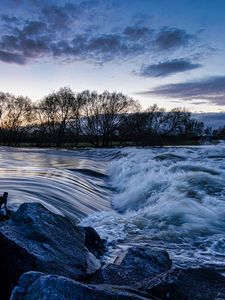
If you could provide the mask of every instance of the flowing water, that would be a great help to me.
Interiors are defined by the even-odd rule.
[[[68,150],[36,149],[22,149],[0,148],[0,192],[9,191],[9,206],[15,210],[22,202],[39,201],[51,210],[80,220],[82,226],[93,226],[103,238],[107,238],[108,248],[107,260],[112,259],[118,249],[134,245],[148,245],[154,248],[167,249],[175,265],[180,266],[210,266],[225,271],[225,144],[196,147],[147,148],[143,149],[131,148],[110,150],[84,150],[78,151]]]

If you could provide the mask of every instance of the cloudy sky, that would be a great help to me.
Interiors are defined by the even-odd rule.
[[[86,89],[96,90],[100,92],[106,89],[110,91],[120,91],[139,100],[145,108],[155,103],[169,109],[173,107],[184,107],[196,112],[216,112],[225,111],[225,0],[219,0],[79,0],[1,0],[0,17],[0,90],[29,96],[34,100],[40,99],[46,94],[63,86],[69,86],[75,91],[80,91]]]

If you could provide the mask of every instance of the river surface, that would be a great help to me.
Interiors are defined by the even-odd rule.
[[[103,238],[107,239],[108,247],[108,252],[105,259],[111,261],[119,249],[133,245],[148,245],[153,248],[167,249],[175,265],[180,266],[210,266],[222,271],[225,271],[225,144],[196,147],[176,147],[139,149],[135,148],[88,150],[72,150],[0,148],[0,192],[9,191],[9,207],[15,210],[23,202],[40,202],[53,211],[79,220],[82,226],[93,226]]]

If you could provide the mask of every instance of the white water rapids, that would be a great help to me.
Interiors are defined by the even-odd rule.
[[[167,249],[175,265],[186,266],[196,266],[200,265],[211,266],[223,270],[225,266],[225,144],[196,147],[147,148],[143,149],[132,148],[105,150],[84,150],[80,151],[43,149],[22,149],[0,148],[0,192],[9,191],[9,206],[15,210],[21,203],[27,201],[39,201],[54,212],[61,213],[70,217],[79,217],[81,225],[94,227],[102,237],[107,239],[109,247],[108,260],[112,257],[118,248],[134,244],[147,244],[154,248]]]

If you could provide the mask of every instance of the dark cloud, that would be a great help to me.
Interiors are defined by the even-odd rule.
[[[164,77],[173,74],[186,71],[195,69],[201,67],[201,64],[192,63],[192,62],[186,59],[175,59],[168,61],[160,62],[156,64],[146,65],[145,64],[137,74],[138,75],[145,77]]]
[[[71,16],[75,17],[77,13],[77,6],[73,4],[65,4],[63,7],[55,5],[51,5],[47,6],[42,9],[42,15],[47,22],[55,27],[55,29],[64,29],[68,27],[68,24],[70,24]]]
[[[142,27],[134,26],[133,27],[129,26],[124,29],[124,34],[128,39],[133,40],[134,40],[152,37],[153,31],[146,27]]]
[[[43,34],[43,32],[47,31],[47,24],[43,22],[39,21],[27,21],[25,26],[24,27],[22,31],[23,34],[28,36],[32,35],[36,35]]]
[[[128,43],[124,40],[122,36],[114,34],[102,34],[104,35],[94,36],[90,38],[88,35],[76,35],[71,42],[67,42],[66,40],[60,41],[52,46],[53,55],[56,57],[60,57],[69,56],[78,59],[82,59],[91,60],[97,63],[103,63],[107,61],[111,61],[118,58],[123,59],[138,53],[142,52],[142,46],[139,44]]]
[[[8,15],[6,14],[2,14],[1,17],[2,20],[8,24],[13,23],[13,24],[17,24],[19,23],[19,19],[17,17]]]
[[[185,31],[178,28],[170,28],[152,29],[147,26],[141,25],[135,25],[126,27],[122,27],[115,31],[108,26],[107,30],[97,25],[96,16],[102,16],[97,0],[86,1],[67,3],[60,5],[55,4],[47,5],[42,4],[31,19],[23,15],[18,23],[18,17],[6,15],[2,16],[2,21],[8,30],[2,32],[0,38],[0,50],[7,52],[14,53],[23,58],[24,62],[28,63],[44,56],[51,57],[60,61],[88,60],[94,63],[102,64],[108,61],[121,61],[130,58],[135,58],[139,55],[145,56],[152,56],[157,49],[157,53],[176,50],[190,44],[195,38]],[[164,65],[164,71],[167,67],[167,73],[173,73],[172,69],[175,65],[175,61],[168,66]],[[187,68],[192,69],[198,66],[191,63],[185,66],[183,61],[183,69]],[[92,24],[96,30],[90,30]],[[177,69],[182,68],[181,62]],[[163,64],[157,67],[163,69]],[[158,68],[153,65],[152,68]]]
[[[54,43],[52,48],[54,57],[68,55],[75,59],[84,59],[91,60],[97,63],[103,63],[107,61],[118,60],[118,59],[122,60],[139,55],[147,55],[152,53],[154,46],[153,34],[153,30],[150,30],[145,27],[126,27],[121,33],[111,34],[96,34],[90,35],[85,32],[85,33],[75,35],[72,40],[66,40],[64,39]],[[194,68],[194,63],[192,67]]]
[[[217,76],[199,80],[175,84],[171,84],[159,86],[149,91],[143,92],[141,94],[161,96],[162,97],[167,97],[186,100],[192,101],[193,100],[205,100],[211,103],[218,105],[225,105],[225,76]]]
[[[53,4],[51,5],[47,5],[42,8],[42,15],[41,17],[51,25],[54,26],[54,29],[63,30],[67,29],[68,30],[71,24],[74,21],[80,18],[84,13],[88,12],[89,14],[91,13],[93,8],[97,7],[99,1],[95,0],[91,0],[93,1],[83,1],[79,3],[75,4],[76,3],[65,3],[65,4],[61,6]]]
[[[185,30],[177,28],[171,28],[163,27],[157,34],[154,42],[155,42],[156,47],[160,50],[166,50],[179,47],[188,45],[191,43],[196,39],[194,35],[188,34]]]
[[[5,51],[1,51],[0,49],[0,60],[4,62],[10,63],[14,63],[22,65],[26,63],[25,57],[19,54]]]
[[[32,38],[32,37],[26,34],[22,31],[20,31],[16,34],[12,35],[7,35],[3,36],[0,45],[1,50],[7,52],[11,52],[18,56],[19,57],[21,57],[24,62],[28,62],[28,59],[35,59],[44,55],[47,55],[49,52],[49,47],[48,43],[49,43],[48,37],[40,36],[36,36]],[[17,60],[15,60],[15,63],[17,63]],[[16,48],[16,53],[15,51]],[[7,60],[2,60],[5,61]]]

